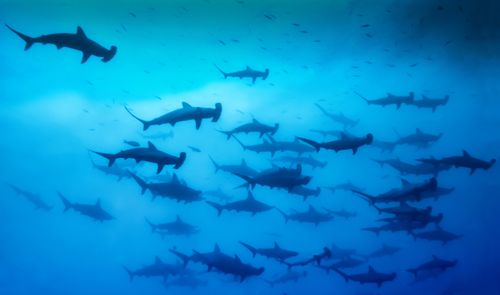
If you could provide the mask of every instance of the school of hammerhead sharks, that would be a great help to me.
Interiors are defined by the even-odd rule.
[[[270,125],[264,124],[255,119],[231,130],[221,131],[228,140],[235,139],[244,150],[259,153],[269,153],[274,159],[274,163],[285,163],[284,167],[276,165],[262,171],[253,170],[245,161],[235,164],[220,165],[212,159],[217,170],[225,171],[245,181],[241,187],[248,188],[248,197],[242,200],[233,201],[221,191],[204,192],[194,189],[174,174],[163,178],[159,177],[165,166],[172,166],[172,170],[181,169],[188,155],[184,152],[174,155],[160,150],[150,141],[145,148],[135,141],[125,141],[129,148],[115,153],[108,151],[91,151],[109,161],[107,165],[92,164],[104,173],[133,179],[140,188],[142,195],[148,191],[154,196],[188,204],[202,200],[214,208],[219,216],[225,211],[248,212],[253,215],[271,210],[277,210],[284,218],[286,222],[293,221],[316,225],[328,222],[336,218],[354,218],[357,213],[344,210],[317,209],[311,205],[304,211],[285,212],[258,200],[252,193],[253,187],[260,186],[278,189],[306,198],[319,195],[320,190],[307,187],[312,177],[304,174],[303,167],[322,168],[327,164],[309,155],[322,149],[338,153],[355,153],[369,145],[389,152],[399,145],[411,145],[419,147],[426,147],[440,139],[441,135],[427,134],[417,128],[414,134],[402,136],[396,141],[377,140],[372,134],[357,136],[346,131],[358,122],[340,113],[331,113],[317,103],[318,111],[332,120],[345,126],[344,131],[310,130],[324,137],[330,136],[336,139],[321,142],[298,136],[292,141],[277,141],[272,137],[279,129],[279,124]],[[428,179],[420,183],[412,183],[403,179],[401,186],[379,194],[364,191],[351,183],[345,183],[325,188],[333,191],[339,189],[349,191],[363,199],[384,217],[377,220],[378,226],[362,228],[377,235],[383,232],[405,232],[416,238],[446,244],[461,238],[462,234],[449,232],[439,225],[443,218],[443,213],[436,214],[431,206],[423,207],[417,205],[424,200],[438,200],[441,196],[452,193],[454,189],[440,186],[437,177],[443,171],[454,168],[466,168],[473,174],[477,169],[489,170],[497,160],[482,160],[463,150],[461,154],[441,157],[418,158],[413,164],[396,159],[376,161],[382,165],[388,165],[404,175],[428,175]],[[266,257],[284,266],[283,275],[272,279],[262,279],[272,286],[297,280],[306,275],[307,271],[296,271],[308,267],[318,267],[328,272],[335,272],[348,282],[350,281],[381,286],[396,279],[397,274],[380,272],[370,265],[363,272],[353,273],[348,270],[368,263],[371,259],[392,255],[402,249],[385,244],[368,255],[359,254],[355,250],[336,247],[325,247],[307,259],[298,260],[300,253],[277,244],[261,247],[240,242],[241,246],[252,254]],[[204,252],[174,249],[169,251],[183,263],[169,264],[157,257],[151,264],[134,270],[124,267],[131,280],[137,277],[161,277],[164,284],[193,287],[207,284],[189,271],[190,264],[202,264],[209,271],[230,275],[243,283],[248,277],[262,276],[266,269],[242,261],[238,256],[223,252],[216,243],[212,251]],[[25,42],[25,51],[36,43],[55,45],[59,49],[65,47],[80,51],[84,54],[80,63],[84,63],[92,56],[100,57],[104,63],[110,61],[118,51],[116,45],[107,49],[87,37],[84,31],[79,26],[76,33],[62,33],[31,37],[6,26]],[[188,121],[194,121],[194,128],[199,129],[203,120],[219,121],[223,108],[219,102],[213,108],[193,106],[184,101],[181,107],[152,120],[146,120],[125,106],[125,110],[147,130],[153,126],[169,124],[173,126]],[[406,96],[389,95],[378,99],[369,99],[355,92],[371,106],[393,106],[397,109],[404,105],[435,111],[448,103],[449,96],[440,99],[425,97],[416,101],[413,91]],[[427,262],[406,269],[417,278],[435,276],[457,266],[457,260],[433,256]],[[114,219],[99,203],[86,204],[70,201],[62,192],[58,192],[65,211],[72,210],[101,222]],[[189,224],[178,216],[174,221],[156,224],[146,219],[152,230],[162,235],[194,235],[199,231],[196,226]],[[150,181],[119,165],[123,158],[152,164],[156,169],[157,176]],[[254,84],[258,79],[265,80],[269,75],[269,70],[259,71],[247,67],[242,71],[226,72],[218,68],[225,78],[249,78]],[[12,189],[39,208],[47,211],[52,208],[40,196],[9,183]],[[261,143],[250,145],[244,144],[234,135],[255,133]],[[202,195],[211,195],[219,199],[220,203],[207,200]],[[274,158],[277,152],[287,154]]]

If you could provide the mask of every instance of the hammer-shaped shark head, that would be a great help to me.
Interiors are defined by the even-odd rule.
[[[496,162],[496,159],[494,158],[490,160],[486,169],[488,169],[492,167]]]
[[[107,62],[111,60],[115,55],[117,51],[117,47],[112,45],[106,54],[102,59],[103,62]]]
[[[266,68],[264,72],[264,75],[262,76],[262,80],[266,80],[269,75],[269,69]]]

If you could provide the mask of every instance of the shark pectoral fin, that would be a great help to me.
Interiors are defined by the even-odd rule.
[[[196,129],[198,130],[200,128],[202,120],[199,116],[198,118],[195,119]]]
[[[160,174],[164,167],[164,165],[162,164],[158,164],[157,169],[157,170],[156,174]]]
[[[256,80],[256,79],[255,75],[253,78],[252,76],[252,83],[255,84]]]
[[[90,58],[91,54],[89,53],[84,51],[83,54],[81,62],[82,65],[84,63]]]

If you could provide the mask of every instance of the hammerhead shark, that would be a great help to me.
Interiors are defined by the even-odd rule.
[[[269,74],[269,69],[266,68],[264,71],[258,71],[253,69],[248,66],[243,70],[234,72],[225,72],[220,68],[216,65],[215,66],[223,75],[226,80],[228,76],[229,77],[234,77],[242,79],[243,78],[250,78],[252,79],[252,83],[256,83],[255,82],[257,78],[262,78],[262,80],[266,80]]]
[[[31,37],[17,31],[8,25],[5,26],[26,42],[25,48],[23,49],[28,50],[34,43],[49,44],[53,44],[59,49],[65,47],[74,49],[82,52],[83,56],[81,62],[83,64],[93,55],[97,57],[102,57],[102,62],[108,62],[114,57],[117,51],[117,46],[112,46],[108,50],[94,41],[88,38],[82,28],[78,25],[76,34],[66,33],[59,33],[46,35],[42,35],[38,37]]]

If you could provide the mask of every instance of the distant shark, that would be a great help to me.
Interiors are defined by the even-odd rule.
[[[65,47],[74,49],[82,52],[83,56],[81,62],[83,64],[93,55],[97,57],[102,57],[102,62],[108,62],[114,57],[117,51],[117,46],[111,46],[110,49],[107,49],[87,37],[82,28],[78,25],[76,34],[66,33],[59,33],[46,35],[42,35],[38,37],[30,37],[15,30],[7,24],[6,27],[17,35],[26,42],[25,50],[28,50],[34,43],[49,44],[53,44],[59,49]]]
[[[444,98],[432,99],[424,95],[423,95],[421,100],[415,100],[408,104],[415,106],[419,108],[427,108],[432,109],[432,112],[436,112],[435,111],[438,106],[443,106],[447,104],[449,100],[449,95],[446,95]]]
[[[384,107],[390,105],[396,105],[396,109],[400,109],[401,105],[404,104],[412,104],[414,100],[414,93],[410,92],[408,96],[398,96],[388,93],[386,97],[375,99],[370,100],[363,96],[359,93],[357,92],[353,92],[357,95],[370,105],[372,104],[375,105],[379,105]]]
[[[194,120],[195,122],[196,129],[199,129],[201,125],[202,119],[212,118],[212,122],[217,122],[219,119],[222,111],[222,107],[221,103],[216,103],[215,108],[195,107],[192,106],[186,102],[182,102],[182,108],[174,110],[159,117],[151,120],[144,120],[140,118],[135,115],[126,107],[125,108],[128,113],[143,124],[143,130],[147,130],[150,126],[157,125],[169,124],[173,126],[177,123],[183,121]]]
[[[175,170],[176,169],[180,168],[183,164],[186,158],[186,152],[181,152],[178,158],[174,156],[158,150],[154,144],[148,141],[148,147],[144,147],[134,148],[126,150],[121,151],[115,154],[106,153],[91,151],[109,160],[108,166],[111,167],[117,159],[134,159],[138,163],[142,161],[150,162],[157,164],[157,175],[163,170],[164,165],[173,165]]]
[[[72,209],[77,212],[83,215],[87,216],[97,221],[102,222],[108,220],[112,220],[116,219],[112,216],[101,207],[100,199],[99,198],[95,204],[89,204],[73,203],[68,200],[61,192],[57,192],[62,201],[64,205],[64,212],[69,211],[67,210]]]
[[[220,68],[216,65],[215,66],[223,75],[226,80],[228,76],[229,77],[234,77],[242,79],[243,78],[250,78],[252,79],[252,83],[256,83],[255,82],[257,78],[262,78],[262,80],[266,80],[269,74],[269,69],[265,69],[264,71],[260,71],[254,70],[248,66],[243,70],[234,72],[225,72]]]

